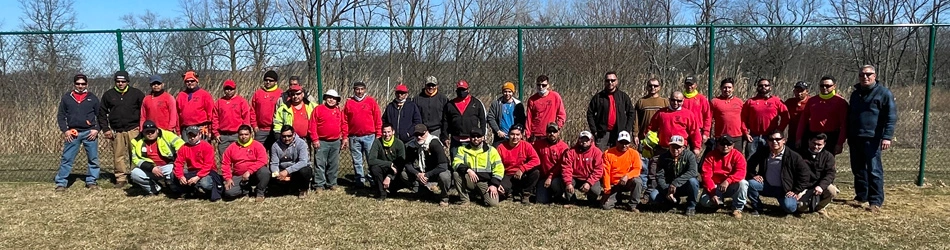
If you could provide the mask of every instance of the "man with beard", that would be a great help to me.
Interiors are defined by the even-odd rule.
[[[520,125],[516,124],[508,131],[509,138],[507,142],[496,147],[505,168],[505,172],[501,185],[501,189],[502,197],[509,197],[513,198],[520,195],[520,201],[525,204],[529,204],[531,196],[535,195],[537,190],[536,185],[541,175],[540,162],[538,155],[534,148],[526,142],[522,141],[524,128]]]
[[[470,142],[471,137],[470,132],[476,130],[482,130],[480,134],[484,135],[487,125],[487,119],[485,107],[480,100],[471,96],[469,90],[469,84],[464,80],[459,80],[456,85],[456,98],[449,102],[444,106],[442,124],[442,134],[439,138],[443,138],[445,144],[450,146],[450,157],[454,159],[459,147]]]
[[[770,80],[762,78],[757,81],[757,95],[747,100],[744,105],[741,114],[742,120],[747,130],[744,134],[746,142],[745,153],[745,157],[751,157],[758,150],[767,146],[766,141],[768,131],[784,131],[790,119],[788,110],[779,97],[771,94],[771,84]]]
[[[679,197],[683,196],[687,196],[687,206],[684,215],[691,216],[695,215],[696,206],[698,202],[699,183],[698,164],[696,156],[690,151],[686,149],[685,138],[678,136],[674,136],[669,139],[670,150],[660,156],[657,165],[657,189],[650,191],[650,198],[651,202],[661,201],[668,204],[679,204]]]
[[[832,153],[836,155],[842,152],[846,137],[847,120],[847,116],[849,105],[847,101],[836,93],[836,86],[835,79],[830,76],[823,76],[819,84],[820,91],[816,98],[810,98],[806,104],[796,127],[796,135],[799,137],[792,137],[795,141],[795,145],[803,145],[803,139],[807,140],[820,133],[825,134]]]
[[[182,76],[186,87],[183,91],[178,93],[176,101],[179,113],[179,128],[183,128],[191,126],[199,126],[203,138],[208,139],[212,138],[209,126],[212,124],[212,116],[214,108],[214,99],[209,92],[199,87],[198,73],[192,71],[188,71]]]
[[[514,97],[515,85],[511,82],[506,82],[502,87],[502,95],[492,103],[487,115],[488,125],[495,131],[493,145],[497,147],[509,138],[508,134],[511,127],[516,124],[525,124],[526,120],[526,113],[525,108],[521,101]],[[521,134],[524,134],[523,129]]]
[[[255,132],[255,140],[264,144],[265,148],[270,149],[276,138],[273,132],[281,132],[273,130],[274,122],[274,115],[281,100],[280,96],[283,92],[278,86],[279,75],[274,71],[270,70],[265,73],[263,79],[263,85],[258,89],[254,93],[251,100],[251,124]]]
[[[404,143],[407,143],[414,139],[412,134],[415,124],[422,124],[421,114],[419,108],[414,101],[408,99],[408,88],[405,84],[400,84],[395,87],[395,92],[396,98],[386,106],[385,110],[382,116],[382,122],[390,124],[393,126],[398,139]]]
[[[579,135],[574,147],[566,152],[564,157],[563,164],[562,176],[564,183],[564,190],[567,201],[566,207],[571,207],[576,201],[575,191],[579,191],[584,194],[591,205],[596,204],[597,199],[603,192],[603,186],[601,179],[604,173],[603,162],[603,152],[598,148],[593,146],[593,135],[588,131],[583,131]],[[560,190],[556,190],[555,193],[560,193]]]
[[[735,80],[732,78],[725,78],[720,83],[720,95],[712,100],[711,107],[714,124],[714,130],[713,134],[714,138],[719,138],[725,136],[729,137],[734,141],[738,141],[747,129],[742,121],[741,117],[743,101],[742,99],[734,96],[734,88]],[[707,140],[704,154],[710,152],[716,144],[714,139],[712,140]]]
[[[797,132],[799,122],[801,115],[805,108],[809,98],[809,83],[802,81],[800,81],[795,84],[793,91],[794,97],[786,99],[784,103],[789,112],[790,120],[788,127],[788,132],[789,138],[800,138],[800,136]],[[803,145],[796,141],[792,141],[790,145],[794,148],[803,148]]]
[[[464,146],[459,147],[452,164],[455,170],[454,181],[460,197],[460,205],[465,205],[470,201],[469,197],[473,192],[481,196],[485,204],[490,207],[498,206],[500,194],[505,190],[499,190],[505,170],[498,152],[495,148],[491,147],[485,143],[483,128],[476,128],[467,133],[471,138],[471,142]]]
[[[444,136],[442,132],[444,128],[442,126],[444,117],[443,112],[449,100],[444,93],[439,92],[437,79],[433,76],[428,76],[425,80],[424,88],[413,101],[416,103],[420,111],[420,115],[424,125],[429,129],[429,134],[438,137]],[[445,137],[441,137],[444,139],[449,139]]]
[[[632,131],[632,135],[639,135],[636,112],[627,93],[619,89],[618,77],[616,72],[610,71],[604,75],[604,89],[593,96],[590,101],[587,110],[587,122],[590,129],[595,135],[595,143],[600,150],[605,150],[613,145],[620,131]],[[638,144],[639,140],[633,140],[633,148],[638,148]]]
[[[156,195],[161,191],[160,180],[169,183],[172,181],[174,164],[178,155],[179,150],[186,142],[171,132],[158,128],[156,123],[147,119],[143,124],[141,134],[131,141],[132,162],[136,167],[130,171],[130,178],[133,183],[139,186],[150,195]]]
[[[684,89],[683,94],[685,98],[682,104],[683,109],[692,111],[696,116],[696,120],[700,129],[700,134],[702,137],[702,141],[707,141],[710,136],[712,119],[712,116],[709,99],[698,91],[698,85],[696,79],[691,76],[685,78],[684,83]],[[663,139],[668,137],[659,137]]]
[[[174,133],[178,133],[179,129],[179,121],[177,103],[174,97],[173,97],[163,89],[163,81],[160,75],[154,75],[149,78],[151,91],[148,95],[144,97],[141,110],[139,127],[142,128],[144,125],[144,121],[149,120],[153,121],[160,129]]]
[[[449,196],[448,192],[451,185],[453,176],[449,169],[449,160],[445,153],[445,147],[437,137],[431,134],[424,124],[416,124],[413,130],[414,140],[410,141],[406,146],[406,159],[403,171],[407,176],[407,181],[416,181],[425,186],[434,193],[438,193],[440,199],[439,206],[443,207],[448,206]],[[437,185],[430,185],[433,181]]]
[[[130,86],[128,72],[124,71],[119,71],[114,74],[115,87],[108,90],[104,93],[102,97],[98,115],[98,121],[104,132],[103,135],[106,139],[113,140],[111,144],[114,154],[115,178],[116,188],[122,188],[128,183],[126,177],[129,170],[129,155],[130,149],[129,144],[132,138],[138,137],[141,114],[142,103],[145,95],[138,89]]]
[[[563,195],[554,191],[562,188],[558,187],[564,184],[555,176],[562,176],[562,171],[563,157],[565,152],[569,147],[565,142],[561,140],[558,125],[554,123],[549,123],[546,129],[546,139],[535,141],[534,148],[537,152],[540,159],[541,178],[542,184],[538,186],[537,197],[537,202],[543,204],[549,203],[553,195],[555,198]]]
[[[660,80],[656,78],[652,78],[646,82],[645,89],[648,93],[637,101],[634,108],[636,111],[636,116],[637,120],[635,124],[639,124],[639,129],[640,133],[638,135],[639,139],[647,138],[647,129],[655,113],[662,108],[671,106],[668,99],[660,96],[661,84]]]

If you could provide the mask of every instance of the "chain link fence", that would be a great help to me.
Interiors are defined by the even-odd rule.
[[[460,79],[470,82],[472,94],[487,104],[499,96],[503,82],[515,82],[521,89],[515,94],[524,100],[534,93],[534,79],[541,74],[549,76],[553,89],[562,95],[569,119],[562,135],[570,143],[581,130],[587,130],[586,107],[592,95],[603,88],[603,74],[608,71],[618,71],[621,89],[635,99],[645,94],[645,81],[655,77],[663,83],[662,96],[681,89],[686,76],[697,76],[703,95],[718,96],[718,81],[727,77],[737,78],[736,95],[744,100],[754,95],[754,83],[762,77],[773,81],[773,93],[785,99],[791,97],[793,83],[804,80],[815,86],[822,76],[831,75],[838,79],[838,93],[848,99],[861,64],[877,65],[879,77],[895,94],[900,116],[893,149],[885,152],[883,157],[888,183],[915,183],[919,171],[924,117],[930,118],[926,160],[926,182],[939,186],[950,180],[950,140],[950,102],[940,97],[950,92],[946,79],[950,46],[950,29],[936,27],[935,40],[930,37],[931,25],[818,27],[788,26],[736,26],[531,27],[369,28],[290,28],[53,32],[0,32],[0,104],[5,112],[0,115],[0,181],[51,181],[60,162],[63,141],[54,117],[61,96],[72,88],[71,77],[80,72],[90,76],[89,90],[99,96],[112,86],[111,74],[122,68],[132,73],[132,86],[148,93],[147,76],[159,73],[166,81],[165,88],[175,94],[182,88],[181,74],[190,68],[199,71],[201,86],[216,96],[222,95],[221,84],[227,78],[238,82],[238,93],[247,98],[261,85],[262,72],[272,69],[280,73],[280,86],[285,89],[289,76],[298,76],[309,93],[317,98],[330,88],[345,96],[352,95],[351,85],[358,80],[367,83],[369,93],[384,107],[394,98],[392,88],[404,82],[414,94],[422,90],[426,76],[438,77],[441,91],[452,97],[453,84]],[[111,142],[100,139],[100,160],[104,179],[110,178],[113,168]],[[929,114],[924,111],[931,41],[934,52],[932,102]],[[839,181],[850,182],[851,178],[847,149],[837,158]],[[73,173],[85,173],[85,156],[81,152]],[[349,163],[345,160],[343,173],[349,173]]]

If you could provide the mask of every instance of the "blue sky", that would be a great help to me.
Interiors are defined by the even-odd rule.
[[[77,23],[81,30],[90,30],[115,29],[122,28],[123,23],[120,19],[122,15],[142,13],[149,10],[161,17],[170,17],[177,16],[178,6],[178,1],[171,0],[75,0],[74,7],[76,14]],[[0,18],[0,30],[7,31],[18,31],[21,17],[23,16],[19,0],[0,0],[0,6],[14,9],[16,10],[7,12],[16,15],[6,15]]]

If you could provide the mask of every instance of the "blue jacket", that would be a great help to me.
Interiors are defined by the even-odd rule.
[[[100,102],[96,95],[88,91],[84,100],[77,102],[70,91],[63,95],[59,104],[57,114],[57,120],[60,131],[64,132],[70,129],[75,129],[80,132],[92,129],[99,130],[98,117]]]
[[[867,138],[892,140],[894,136],[895,127],[898,120],[897,110],[893,94],[884,86],[879,82],[877,82],[868,89],[863,88],[858,84],[854,85],[855,90],[851,93],[849,104],[847,133],[849,138]]]
[[[413,127],[417,124],[422,124],[421,111],[414,101],[410,100],[406,100],[401,109],[397,108],[397,102],[394,100],[387,105],[382,116],[383,123],[392,124],[397,137],[401,141],[405,143],[413,139],[412,132],[413,134]]]

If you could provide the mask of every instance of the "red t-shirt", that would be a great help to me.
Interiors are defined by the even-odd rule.
[[[145,143],[145,156],[153,161],[155,166],[158,167],[162,166],[167,165],[167,161],[161,156],[158,148],[158,144],[154,141],[150,143],[148,142]]]
[[[293,112],[293,121],[292,125],[297,135],[305,139],[309,133],[309,118],[305,104],[301,104],[299,110],[295,107],[290,107]]]
[[[607,123],[607,130],[611,132],[614,128],[616,123],[616,106],[614,98],[615,97],[611,94],[612,95],[608,95],[609,101],[609,109]]]
[[[459,111],[460,115],[464,115],[466,109],[471,100],[471,95],[467,96],[461,100],[455,102],[455,105]]]

